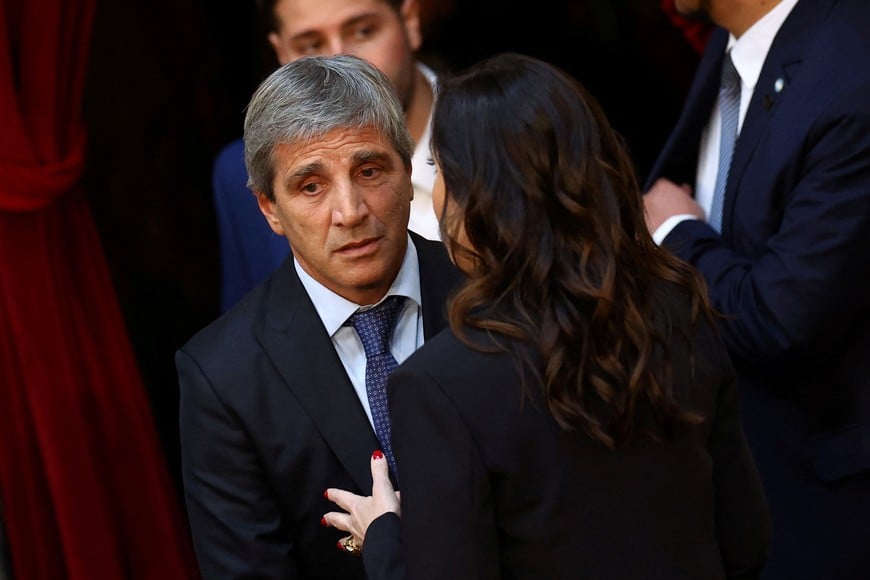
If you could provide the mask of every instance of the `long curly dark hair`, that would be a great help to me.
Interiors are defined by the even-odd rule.
[[[656,289],[667,283],[682,288],[691,309],[691,320],[713,315],[702,278],[692,267],[653,243],[645,224],[642,197],[630,156],[598,104],[577,80],[555,66],[525,55],[505,53],[481,62],[462,73],[443,80],[438,90],[432,128],[432,153],[442,172],[446,191],[441,223],[442,235],[455,262],[468,264],[469,282],[450,300],[450,325],[459,338],[475,349],[492,349],[472,340],[464,328],[483,329],[538,381],[551,414],[564,430],[581,429],[611,449],[629,440],[638,430],[658,440],[675,425],[697,423],[701,417],[679,405],[671,391],[668,340],[656,326]],[[652,430],[642,427],[639,414],[654,418]]]

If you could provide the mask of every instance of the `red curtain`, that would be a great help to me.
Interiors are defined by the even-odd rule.
[[[14,580],[183,579],[198,578],[183,513],[162,454],[149,406],[81,183],[86,147],[82,103],[90,34],[96,0],[0,0],[0,494]]]

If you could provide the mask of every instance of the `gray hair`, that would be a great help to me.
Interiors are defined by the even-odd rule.
[[[414,144],[407,127],[403,109],[387,76],[365,60],[349,55],[304,57],[284,65],[271,74],[258,88],[248,106],[244,126],[244,144],[245,162],[249,178],[248,185],[253,191],[265,194],[270,200],[275,201],[273,186],[275,174],[274,150],[278,144],[309,143],[336,129],[361,129],[371,127],[388,138],[404,163],[410,165]]]

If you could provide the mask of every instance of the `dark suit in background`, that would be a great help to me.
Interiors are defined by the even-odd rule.
[[[708,580],[757,577],[765,556],[769,529],[766,508],[755,468],[739,426],[735,377],[720,340],[708,324],[702,324],[692,340],[692,355],[678,336],[689,331],[686,296],[672,287],[659,289],[657,319],[672,349],[674,389],[679,402],[705,416],[703,424],[679,428],[673,440],[660,444],[643,437],[612,451],[580,431],[565,431],[558,426],[532,378],[532,400],[523,400],[523,387],[513,359],[506,353],[487,353],[471,349],[447,330],[412,355],[391,377],[389,391],[395,451],[402,479],[402,530],[408,579],[469,579]],[[396,551],[395,517],[391,514],[374,522],[366,533],[365,556],[368,568],[376,553],[389,562]],[[469,330],[470,338],[498,351],[496,342],[481,331]]]
[[[221,263],[221,284],[220,311],[225,312],[268,275],[290,252],[287,239],[277,234],[266,225],[257,204],[255,196],[247,187],[248,177],[244,162],[244,142],[240,138],[225,146],[217,156],[212,171],[212,184],[220,247]]]
[[[380,446],[333,345],[296,272],[291,258],[225,315],[193,337],[176,355],[181,385],[181,423],[183,470],[186,499],[199,562],[204,578],[285,578],[338,579],[365,578],[360,559],[335,549],[341,533],[319,523],[330,504],[323,496],[325,488],[336,486],[359,491],[372,489],[368,457]],[[448,292],[459,278],[442,244],[411,235],[419,256],[424,336],[428,338],[445,327],[444,306]]]
[[[683,221],[665,239],[663,244],[700,269],[709,284],[713,305],[732,317],[724,322],[724,337],[739,373],[742,420],[766,489],[774,524],[773,549],[765,577],[791,580],[870,579],[870,329],[870,13],[867,0],[800,0],[779,30],[762,69],[735,148],[725,198],[721,236],[701,220]],[[694,183],[701,133],[712,111],[728,34],[720,29],[715,32],[699,69],[681,118],[650,175],[648,187],[661,176],[678,183]]]

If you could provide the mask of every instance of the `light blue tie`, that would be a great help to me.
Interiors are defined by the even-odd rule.
[[[719,103],[721,122],[719,158],[717,174],[708,223],[718,232],[721,231],[725,191],[738,130],[741,86],[740,78],[735,68],[729,52],[724,57],[719,93]]]
[[[348,320],[348,324],[354,327],[362,342],[366,357],[365,384],[376,434],[395,481],[397,472],[391,445],[391,430],[386,389],[388,377],[398,365],[389,348],[390,337],[395,326],[398,314],[404,302],[404,298],[399,296],[390,296],[372,309],[355,312]]]

